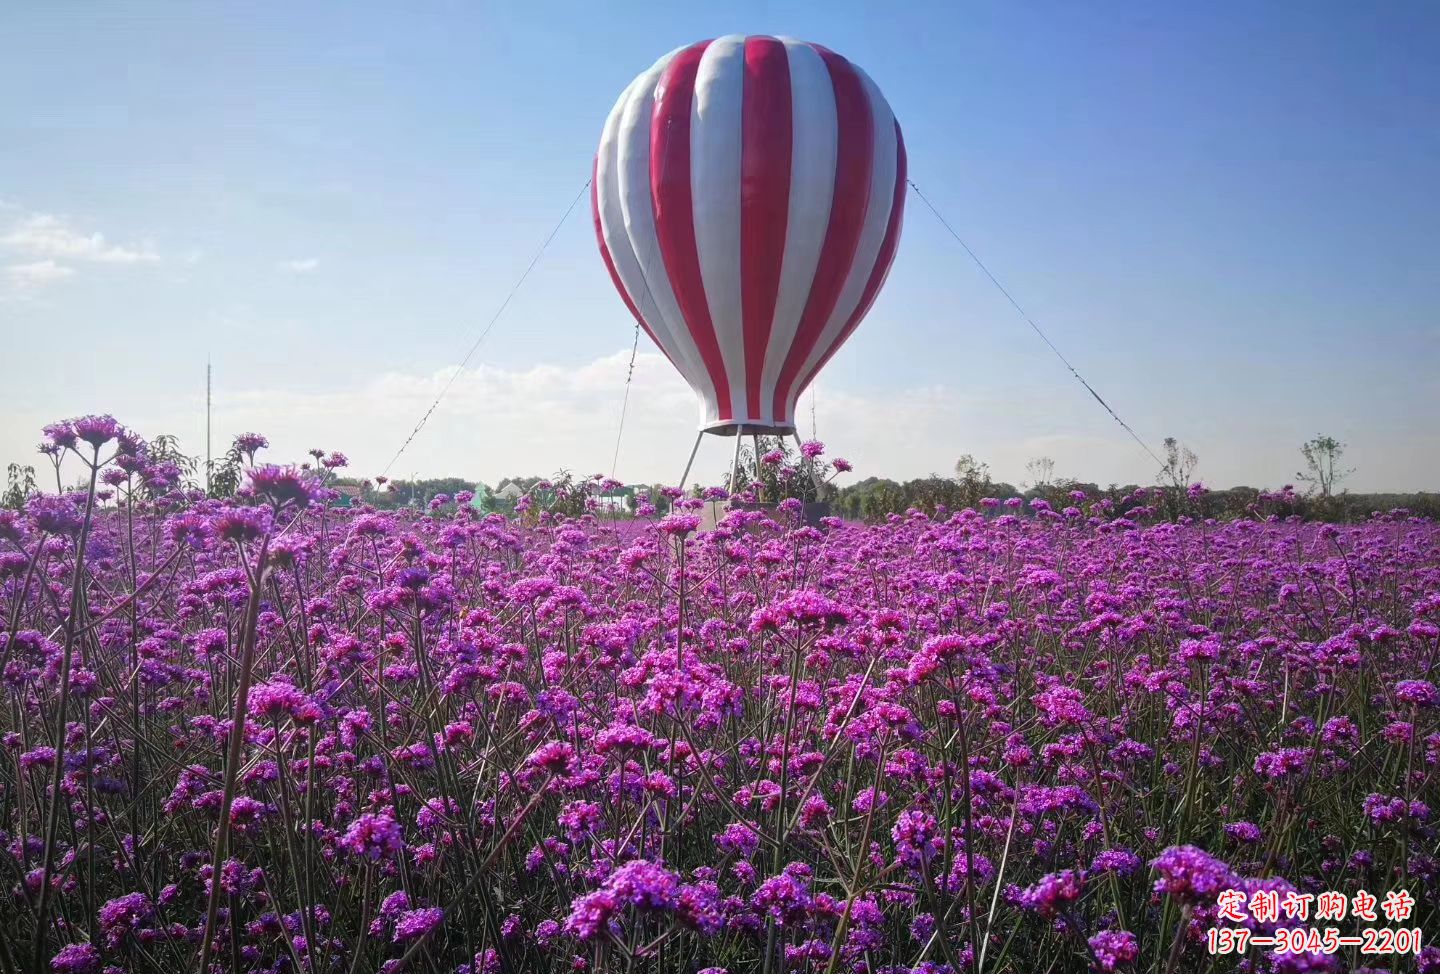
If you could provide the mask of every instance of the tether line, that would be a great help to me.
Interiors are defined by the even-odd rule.
[[[590,185],[591,180],[587,179],[561,217],[532,258],[527,266],[450,378],[381,474],[386,475],[419,433],[456,380],[463,371],[537,264]]]
[[[618,455],[619,455],[628,406],[628,402],[638,350],[640,331],[639,321],[637,320],[634,332],[634,341],[628,369],[614,453],[612,460],[612,468],[611,479],[614,479],[618,466]]]
[[[959,235],[914,182],[907,179],[909,186],[995,287],[1001,292],[1022,318],[1046,344],[1072,375],[1102,407],[1162,469],[1166,464],[1135,431],[1130,425],[1126,423],[1106,401],[1077,370],[992,273],[978,256]]]

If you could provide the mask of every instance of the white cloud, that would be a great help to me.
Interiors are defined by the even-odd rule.
[[[53,260],[47,259],[35,262],[9,265],[4,268],[5,280],[19,289],[37,288],[74,275],[74,269],[57,263]]]
[[[630,352],[626,350],[575,366],[545,364],[510,369],[485,364],[460,374],[424,427],[389,473],[394,476],[453,474],[492,482],[506,476],[553,473],[562,467],[578,473],[611,473]],[[1135,462],[1135,447],[1121,433],[1111,438],[1099,419],[1093,428],[1053,420],[1065,410],[1041,396],[1034,397],[1037,417],[1014,416],[1013,404],[953,385],[863,392],[827,387],[819,393],[818,434],[833,454],[851,459],[858,471],[847,480],[876,475],[902,479],[950,472],[956,456],[969,452],[990,463],[995,476],[1013,481],[1023,477],[1025,461],[1041,453],[1054,456],[1060,473],[1086,473],[1099,466],[1143,477],[1149,464]],[[302,459],[309,448],[339,449],[351,458],[356,476],[379,475],[456,371],[451,367],[429,374],[387,373],[329,390],[216,387],[215,414],[216,444],[243,430],[267,434],[275,462]],[[699,410],[694,394],[659,353],[642,351],[637,360],[615,474],[631,482],[665,482],[679,476],[695,439]],[[196,412],[178,401],[171,415],[125,414],[137,428],[178,432],[186,445],[204,443],[203,428],[187,429]],[[717,483],[730,459],[733,442],[706,436],[691,477]],[[809,394],[801,401],[803,436],[809,437]],[[1009,411],[1012,420],[997,425],[993,418]],[[124,403],[106,405],[121,416]]]
[[[301,274],[313,272],[318,268],[319,264],[318,258],[312,258],[295,259],[284,261],[279,264],[279,269],[292,273]]]
[[[13,226],[4,236],[0,236],[0,243],[30,256],[41,258],[58,258],[109,263],[145,263],[158,262],[161,258],[147,245],[129,246],[112,244],[99,232],[86,233],[73,229],[64,218],[49,214],[37,213],[29,216]]]
[[[275,462],[303,460],[310,448],[338,449],[351,457],[353,475],[373,477],[381,472],[453,375],[456,382],[390,473],[395,477],[455,475],[493,483],[503,477],[530,474],[611,472],[630,349],[585,363],[511,368],[484,365],[455,376],[453,367],[426,374],[384,372],[327,389],[230,385],[223,360],[218,360],[214,418],[215,452],[222,453],[233,435],[250,429],[265,434],[273,445],[266,457]],[[1025,463],[1041,455],[1055,459],[1057,475],[1104,483],[1153,483],[1155,465],[1102,411],[1085,403],[1066,382],[1047,388],[976,389],[961,379],[937,386],[862,390],[826,383],[818,396],[818,433],[832,455],[848,457],[857,469],[842,484],[873,475],[898,479],[950,473],[956,457],[967,452],[988,463],[995,478],[1015,484],[1026,479]],[[86,388],[48,388],[0,426],[0,466],[11,461],[32,462],[34,438],[44,424],[62,416],[107,410],[144,434],[177,433],[185,450],[200,452],[205,441],[203,395],[184,383],[162,391],[133,383],[121,391]],[[677,478],[695,440],[698,409],[694,395],[658,352],[642,352],[637,359],[616,475],[629,482],[671,482]],[[1294,437],[1284,428],[1194,443],[1203,480],[1213,485],[1279,486],[1293,474]],[[1364,474],[1354,489],[1419,489],[1440,477],[1440,461],[1418,436],[1373,442],[1353,458]],[[728,468],[733,442],[706,436],[695,462],[693,480],[717,484]],[[809,393],[801,400],[802,434],[809,436]]]

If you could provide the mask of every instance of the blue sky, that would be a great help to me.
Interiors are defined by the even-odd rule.
[[[1358,489],[1440,488],[1440,282],[1434,251],[1440,228],[1440,9],[1430,4],[938,4],[162,4],[92,5],[13,2],[0,10],[0,374],[5,388],[0,463],[28,459],[44,421],[103,410],[147,433],[176,432],[192,450],[202,449],[204,359],[216,363],[216,438],[257,428],[286,460],[315,445],[345,451],[363,475],[383,468],[583,183],[607,109],[633,76],[676,45],[724,33],[784,33],[827,44],[867,68],[905,129],[912,176],[1081,371],[1152,445],[1173,434],[1196,450],[1206,482],[1276,486],[1294,477],[1300,441],[1324,431],[1348,442]],[[912,196],[896,264],[876,309],[820,378],[814,399],[817,433],[865,475],[923,476],[970,452],[1017,481],[1030,457],[1051,455],[1060,474],[1104,482],[1149,480],[1155,466],[1091,400]],[[633,327],[597,256],[587,207],[581,205],[394,474],[502,475],[610,469]],[[617,473],[625,480],[674,479],[690,446],[695,414],[688,391],[643,339]],[[699,465],[718,474],[728,461],[726,445],[710,441]]]

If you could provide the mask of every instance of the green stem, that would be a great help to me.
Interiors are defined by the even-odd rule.
[[[212,876],[198,969],[201,974],[207,974],[215,927],[218,916],[221,868],[229,850],[230,816],[242,755],[248,711],[248,697],[251,683],[260,599],[266,568],[270,538],[267,533],[260,546],[244,621],[237,687],[232,712],[233,716],[225,768],[219,824],[212,857]]]

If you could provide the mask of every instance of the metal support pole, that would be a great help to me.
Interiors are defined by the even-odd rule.
[[[742,436],[741,432],[737,427],[735,438],[735,448],[732,463],[732,469],[730,474],[728,492],[733,495],[736,491],[742,441]]]
[[[683,494],[693,463],[698,452],[699,445],[704,434],[703,430],[698,433],[690,455],[679,483],[679,488]]]

